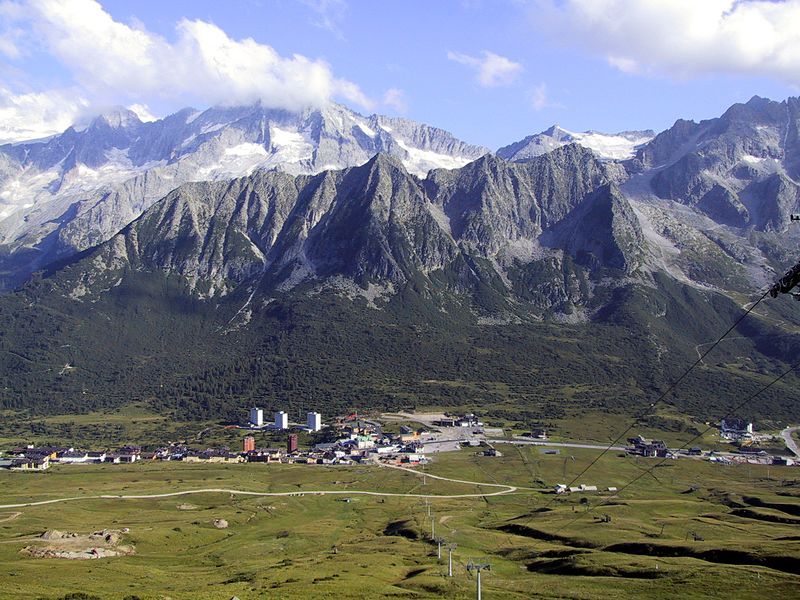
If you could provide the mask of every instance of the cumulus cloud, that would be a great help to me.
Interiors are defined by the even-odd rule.
[[[642,73],[660,73],[680,77],[720,73],[770,76],[795,85],[800,84],[800,0],[647,0],[536,0],[534,4],[540,22],[556,26],[561,38],[580,40],[592,50],[602,54],[611,65],[625,72]]]
[[[385,93],[383,99],[383,104],[401,113],[406,113],[408,106],[405,96],[405,92],[403,90],[396,88],[390,88]]]
[[[96,0],[29,0],[24,3],[6,1],[0,4],[2,23],[0,51],[11,58],[20,54],[19,48],[4,34],[26,28],[29,39],[36,39],[38,46],[67,68],[82,96],[97,104],[144,104],[155,99],[206,104],[244,104],[260,102],[266,107],[293,110],[322,107],[333,99],[341,99],[370,110],[375,104],[355,83],[336,77],[328,63],[300,55],[282,56],[271,47],[250,38],[235,40],[215,24],[199,20],[182,20],[176,25],[174,39],[169,40],[147,30],[141,23],[127,24],[116,21]],[[32,95],[0,96],[0,108],[33,102],[43,104],[47,91]],[[52,93],[53,100],[59,98],[59,93]]]
[[[136,114],[140,121],[145,122],[149,122],[156,121],[157,117],[152,114],[148,105],[146,104],[136,103],[128,106],[127,108]]]
[[[88,105],[88,101],[80,96],[78,90],[56,90],[45,93],[30,92],[26,93],[16,93],[4,88],[0,88],[0,143],[11,142],[26,139],[42,138],[64,130],[71,125]]]
[[[488,51],[483,51],[482,57],[476,57],[465,54],[450,51],[446,54],[448,59],[470,67],[475,71],[477,82],[483,87],[493,87],[511,84],[523,69],[522,65],[507,58]]]

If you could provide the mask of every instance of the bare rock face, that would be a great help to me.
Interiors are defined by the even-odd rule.
[[[660,197],[695,207],[718,223],[741,228],[749,227],[763,231],[786,230],[789,214],[799,209],[800,187],[796,181],[800,173],[800,145],[798,141],[798,124],[800,120],[800,100],[792,97],[783,102],[775,102],[754,96],[748,103],[734,105],[720,117],[696,123],[682,120],[641,148],[627,165],[631,173],[650,173],[652,190]]]
[[[578,263],[594,269],[606,267],[615,269],[630,275],[641,265],[644,256],[642,251],[645,240],[639,221],[617,186],[610,184],[600,188],[592,194],[567,218],[549,232],[548,241],[566,249]]]

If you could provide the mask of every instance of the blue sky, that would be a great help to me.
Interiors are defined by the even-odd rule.
[[[262,0],[190,1],[0,0],[0,121],[5,121],[6,138],[57,129],[68,121],[112,104],[137,105],[160,117],[189,104],[202,108],[216,102],[261,101],[287,108],[338,100],[360,112],[400,115],[447,129],[462,139],[494,149],[557,123],[570,130],[665,129],[679,118],[703,119],[720,115],[731,103],[745,101],[756,94],[780,100],[796,93],[800,78],[800,2],[793,0],[469,0],[379,2],[363,0]]]

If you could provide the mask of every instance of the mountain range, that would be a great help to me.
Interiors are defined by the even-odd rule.
[[[411,172],[423,176],[433,167],[460,167],[489,151],[461,142],[445,131],[403,119],[378,116],[363,117],[342,106],[332,104],[323,109],[297,113],[264,109],[259,105],[240,107],[215,107],[202,112],[188,108],[155,122],[142,122],[134,112],[121,108],[99,116],[83,127],[70,129],[49,139],[0,146],[0,284],[7,288],[17,286],[33,271],[57,259],[105,241],[167,193],[185,182],[223,180],[250,174],[257,169],[275,169],[295,174],[312,173],[362,164],[379,151],[400,158]]]
[[[142,400],[201,416],[233,416],[253,400],[302,408],[324,403],[326,409],[476,402],[539,420],[593,407],[626,411],[646,402],[741,314],[740,306],[796,260],[797,234],[788,216],[798,209],[800,99],[776,102],[757,97],[699,124],[681,120],[665,132],[571,133],[555,127],[492,153],[459,141],[444,131],[400,119],[361,116],[339,106],[300,114],[267,111],[257,107],[182,111],[155,123],[143,123],[132,113],[118,110],[49,140],[0,148],[0,185],[8,216],[0,224],[6,287],[25,282],[20,290],[0,298],[0,370],[6,407],[40,410],[43,404],[69,411]],[[798,319],[787,302],[765,302],[673,401],[675,409],[705,416],[723,414],[727,401],[757,387],[796,355]],[[796,388],[790,378],[777,395],[747,410],[760,419],[787,420],[796,414]]]

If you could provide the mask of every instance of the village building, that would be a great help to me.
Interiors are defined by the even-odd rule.
[[[738,418],[727,418],[721,420],[720,427],[720,438],[726,440],[737,442],[753,439],[754,432],[752,423]]]
[[[87,452],[83,451],[69,451],[58,455],[58,462],[65,464],[83,464],[89,462],[89,456]]]

